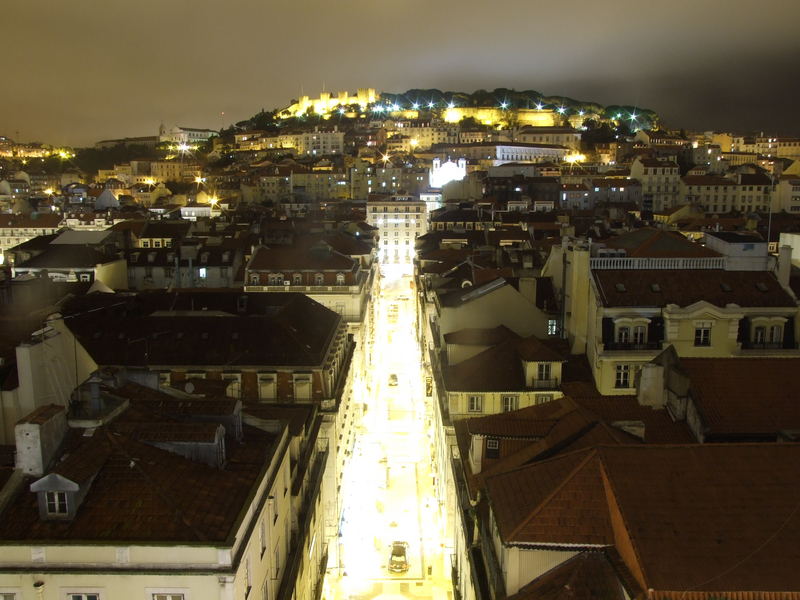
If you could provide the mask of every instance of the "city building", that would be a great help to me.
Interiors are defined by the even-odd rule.
[[[414,258],[414,252],[416,239],[428,230],[426,205],[418,197],[394,195],[387,197],[373,195],[368,199],[366,220],[368,224],[378,229],[379,247],[378,257],[382,264],[411,264]]]

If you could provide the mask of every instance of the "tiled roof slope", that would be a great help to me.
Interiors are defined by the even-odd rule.
[[[509,596],[509,600],[626,600],[628,597],[616,571],[604,552],[582,552],[535,579],[520,589],[516,594]]]
[[[574,452],[487,479],[487,489],[501,535],[507,544],[575,544],[579,546],[630,544],[630,549],[617,548],[643,589],[678,592],[791,592],[800,590],[800,547],[796,542],[800,532],[800,446],[794,444],[707,444],[701,445],[665,446],[632,445],[606,446]]]
[[[110,543],[127,542],[225,542],[231,534],[239,516],[271,452],[276,436],[245,426],[245,443],[227,445],[227,466],[220,470],[137,441],[121,433],[112,425],[99,429],[89,439],[76,433],[69,437],[66,448],[71,457],[67,477],[84,477],[87,472],[97,473],[73,521],[43,521],[39,517],[36,495],[27,491],[27,484],[9,504],[0,519],[0,541],[54,540]]]
[[[692,399],[697,407],[708,436],[731,434],[752,434],[773,435],[781,431],[800,431],[800,396],[797,384],[797,374],[800,370],[800,358],[722,358],[696,359],[681,358],[680,365],[690,378]]]
[[[231,365],[316,365],[321,363],[340,321],[339,315],[301,294],[280,292],[273,294],[248,294],[219,292],[189,293],[157,291],[132,295],[95,294],[74,299],[64,310],[64,315],[74,315],[64,321],[97,363],[103,365]],[[245,314],[237,314],[237,302],[242,296],[248,300]]]
[[[642,306],[647,307],[663,307],[670,303],[685,307],[700,301],[705,301],[720,308],[732,303],[745,307],[794,307],[798,304],[780,285],[772,273],[759,271],[731,271],[712,269],[705,270],[681,269],[670,270],[662,269],[634,269],[630,270],[591,270],[602,306],[613,307]]]
[[[625,249],[628,257],[715,257],[720,255],[716,252],[689,240],[680,233],[651,228],[640,228],[608,240],[604,243],[610,248]]]
[[[447,367],[444,375],[447,389],[451,391],[470,391],[517,390],[528,389],[521,361],[534,361],[555,362],[564,361],[565,357],[533,336],[527,338],[507,341],[490,348],[455,365]]]
[[[612,545],[614,540],[597,455],[590,451],[583,451],[569,454],[489,478],[486,483],[487,490],[501,536],[506,544],[578,545],[583,547]]]

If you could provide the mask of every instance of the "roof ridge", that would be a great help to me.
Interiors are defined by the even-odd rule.
[[[598,449],[594,447],[586,450],[579,450],[578,452],[584,451],[586,455],[556,487],[553,491],[544,498],[533,511],[531,511],[525,519],[521,520],[513,530],[509,533],[508,538],[511,539],[517,535],[521,529],[543,510],[544,506],[552,500],[575,476],[594,456],[598,454]],[[562,455],[555,458],[563,458],[572,454]],[[535,466],[544,462],[539,463],[535,463]]]
[[[630,535],[631,529],[621,504],[611,476],[610,471],[607,467],[604,457],[604,447],[595,447],[597,453],[600,466],[601,478],[603,482],[603,487],[606,494],[606,505],[608,509],[612,500],[619,512],[627,538],[630,542],[631,548],[636,558],[637,566],[643,577],[642,585],[645,589],[649,580],[641,554],[635,541],[634,536]],[[611,520],[612,536],[614,532],[613,520]]]

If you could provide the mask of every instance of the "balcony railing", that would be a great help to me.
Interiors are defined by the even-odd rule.
[[[726,257],[686,257],[682,258],[622,257],[595,257],[590,259],[590,268],[595,270],[604,269],[662,269],[666,270],[679,269],[725,269]]]
[[[751,342],[742,342],[741,347],[742,349],[751,350],[779,350],[783,349],[790,350],[798,349],[798,343],[790,344],[782,342]]]
[[[604,344],[604,350],[609,351],[626,351],[649,350],[657,350],[661,349],[661,342],[609,342]]]
[[[558,379],[534,379],[532,388],[537,389],[554,389],[558,388],[559,383]]]

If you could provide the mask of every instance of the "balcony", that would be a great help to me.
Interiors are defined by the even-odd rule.
[[[554,390],[558,388],[559,384],[558,379],[534,379],[532,387],[537,390]]]
[[[653,342],[608,342],[603,344],[604,350],[607,351],[635,351],[646,350],[644,351],[660,350],[662,346],[661,341],[655,341]]]

